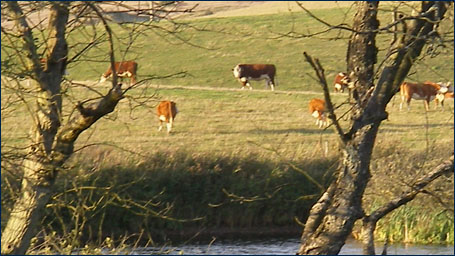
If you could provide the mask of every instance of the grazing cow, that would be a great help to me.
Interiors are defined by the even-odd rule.
[[[239,64],[232,69],[235,78],[239,80],[242,85],[243,90],[247,85],[251,91],[252,88],[248,80],[257,80],[255,81],[266,79],[266,86],[270,87],[272,91],[274,91],[275,83],[274,79],[276,74],[276,69],[275,65],[271,64]]]
[[[410,106],[410,102],[412,98],[418,100],[424,100],[425,107],[426,111],[429,111],[429,102],[435,98],[437,94],[441,93],[442,94],[448,91],[447,85],[443,85],[427,81],[423,83],[417,83],[403,82],[400,87],[401,100],[400,107],[400,112],[403,104],[406,100],[409,112]]]
[[[177,104],[172,101],[161,101],[157,107],[157,115],[159,119],[159,126],[158,131],[161,131],[163,122],[166,122],[167,131],[168,135],[170,133],[173,126],[173,122],[178,112],[176,105]]]
[[[316,125],[318,125],[320,129],[321,128],[326,127],[328,124],[325,112],[326,111],[325,106],[325,101],[321,99],[313,98],[309,103],[309,110],[312,115],[312,116],[316,118]]]
[[[334,84],[334,91],[337,92],[344,92],[345,88],[348,88],[349,90],[353,89],[353,84],[348,76],[349,75],[343,72],[339,72],[335,77]]]
[[[136,82],[137,68],[138,64],[134,61],[122,61],[120,62],[114,62],[114,67],[118,77],[122,78],[126,77],[130,78],[130,82],[134,84]],[[103,74],[102,75],[100,79],[100,83],[104,82],[110,77],[112,77],[112,72],[111,65],[109,65],[109,67],[107,71]]]

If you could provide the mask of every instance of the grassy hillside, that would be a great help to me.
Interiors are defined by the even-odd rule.
[[[151,30],[138,38],[141,44],[135,47],[127,54],[126,59],[135,59],[139,64],[139,74],[142,78],[154,75],[162,76],[182,71],[188,72],[189,76],[182,78],[155,80],[155,84],[167,84],[187,86],[200,86],[220,88],[239,88],[240,84],[234,79],[231,70],[237,63],[274,63],[277,67],[278,90],[309,90],[318,91],[319,87],[312,77],[313,72],[304,61],[302,53],[306,51],[312,55],[319,58],[325,69],[328,80],[332,81],[337,72],[346,70],[345,63],[347,45],[349,33],[345,31],[336,31],[307,38],[299,35],[314,33],[328,29],[304,13],[282,13],[284,14],[190,20],[184,22],[192,27],[184,29],[178,36],[188,40],[192,45],[181,42],[172,35],[166,35],[160,30]],[[427,80],[439,81],[450,80],[453,76],[453,66],[446,63],[453,63],[453,54],[449,49],[445,49],[442,55],[437,58],[427,58],[421,61],[411,70],[409,79],[418,81]],[[99,55],[98,48],[89,53],[93,57],[86,57],[84,61],[70,65],[70,77],[77,80],[97,80],[107,67],[107,56]],[[315,15],[332,24],[351,23],[353,10],[338,8],[334,9],[314,10]],[[390,42],[388,35],[379,35],[378,46],[381,51],[378,63],[382,62],[382,57]],[[127,41],[127,31],[114,25],[118,40]],[[253,83],[253,88],[264,88],[266,84],[262,81]],[[381,23],[389,22],[390,14],[385,14]],[[83,37],[75,35],[71,40],[83,40]],[[283,34],[290,33],[297,38],[284,37]],[[160,23],[162,27],[169,28],[173,26]],[[198,31],[194,28],[202,29],[205,31]],[[119,58],[122,50],[117,52]]]

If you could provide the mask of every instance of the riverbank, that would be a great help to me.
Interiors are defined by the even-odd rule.
[[[262,239],[242,240],[238,239],[228,240],[213,240],[208,243],[193,243],[161,247],[157,248],[152,247],[142,248],[138,248],[132,251],[133,254],[139,255],[162,254],[175,255],[179,254],[198,255],[204,255],[208,254],[215,255],[268,255],[294,255],[297,251],[300,245],[300,240],[297,238],[269,238],[267,239]],[[396,243],[389,245],[387,251],[388,255],[454,255],[454,250],[453,246],[430,245],[413,245]],[[362,255],[362,244],[356,240],[348,239],[342,248],[339,255]],[[376,253],[380,254],[383,248],[383,244],[376,244]]]
[[[332,157],[294,162],[292,167],[286,162],[275,161],[253,154],[238,155],[198,154],[184,151],[172,152],[156,152],[141,156],[103,150],[89,150],[90,154],[78,154],[73,162],[74,166],[56,183],[57,190],[47,208],[46,217],[43,221],[45,228],[37,241],[45,242],[41,246],[54,246],[63,241],[71,249],[87,246],[97,248],[108,240],[116,246],[136,244],[143,245],[151,243],[157,245],[190,241],[203,243],[216,239],[291,237],[299,238],[303,228],[297,223],[304,223],[309,210],[319,195],[318,186],[302,174],[302,170],[325,187],[329,184],[331,175],[326,171],[333,171],[336,166],[336,159]],[[379,223],[376,238],[397,242],[453,244],[453,217],[430,199],[420,198],[407,206],[396,211]],[[378,178],[387,172],[374,169],[372,174]],[[6,199],[8,194],[7,186],[2,186],[2,198]],[[409,157],[420,158],[422,153],[407,152]],[[8,206],[8,200],[3,200],[2,213]],[[373,167],[382,159],[379,151]],[[384,199],[386,195],[372,197],[376,200]],[[449,185],[441,183],[434,185],[444,187]],[[20,183],[11,183],[17,189]],[[2,179],[12,177],[7,175],[2,175]]]

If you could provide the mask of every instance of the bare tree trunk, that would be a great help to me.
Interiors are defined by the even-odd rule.
[[[338,171],[338,178],[331,186],[334,192],[330,193],[331,198],[325,200],[327,207],[325,212],[313,213],[314,207],[309,214],[324,216],[323,218],[319,217],[320,222],[306,227],[301,238],[302,242],[298,254],[338,254],[352,230],[355,221],[363,216],[363,211],[361,203],[363,194],[370,177],[370,171],[369,167],[373,148],[379,126],[382,119],[378,118],[372,122],[365,122],[360,111],[355,122],[356,130],[347,134],[339,134],[341,137],[342,165]],[[360,91],[361,95],[365,95],[366,88],[372,87],[372,76],[376,59],[370,56],[376,56],[377,52],[375,45],[375,33],[364,33],[375,31],[379,23],[376,18],[378,2],[363,2],[358,4],[358,10],[355,17],[353,30],[363,33],[353,33],[348,49],[348,58],[351,65],[352,78],[356,86],[355,91]],[[357,105],[358,110],[363,110],[361,106]],[[357,100],[359,94],[355,93]]]
[[[54,165],[50,158],[55,137],[60,126],[60,121],[62,102],[60,85],[68,51],[65,39],[65,27],[68,20],[68,13],[67,4],[56,3],[52,5],[49,23],[49,54],[46,59],[45,71],[42,67],[33,40],[33,36],[20,7],[17,2],[9,2],[8,8],[17,16],[17,25],[22,33],[22,38],[26,50],[30,53],[29,59],[32,63],[33,76],[39,85],[34,118],[35,123],[31,135],[33,143],[29,149],[28,155],[23,164],[22,195],[15,203],[7,224],[2,234],[2,254],[25,254],[29,246],[30,239],[35,236],[37,224],[41,221],[45,206],[50,197],[58,166]]]
[[[1,254],[25,254],[30,244],[30,240],[35,236],[45,210],[46,205],[52,193],[55,180],[59,170],[65,162],[73,153],[74,143],[80,134],[103,116],[113,111],[118,103],[123,97],[122,86],[115,83],[110,91],[100,100],[85,107],[81,104],[76,105],[77,111],[65,125],[61,123],[62,100],[61,93],[61,83],[68,53],[68,49],[65,37],[65,29],[69,15],[68,8],[69,2],[51,2],[49,25],[48,53],[44,70],[41,65],[34,42],[33,36],[20,7],[17,2],[8,2],[9,9],[16,17],[18,29],[22,33],[21,38],[27,54],[28,61],[32,63],[32,76],[37,82],[37,96],[34,119],[34,124],[31,136],[33,143],[29,148],[28,155],[23,164],[24,171],[21,190],[22,194],[15,203],[10,215],[6,226],[2,233],[1,244]],[[112,44],[111,34],[109,34],[110,44]],[[109,53],[113,59],[113,52]]]
[[[347,71],[354,85],[354,89],[352,91],[354,99],[357,100],[357,107],[362,107],[361,102],[365,100],[368,89],[374,86],[374,66],[377,61],[377,56],[378,50],[375,41],[377,30],[379,26],[379,21],[377,20],[377,16],[379,1],[369,1],[367,2],[357,2],[357,11],[354,17],[353,29],[357,32],[352,33],[348,45],[346,63],[347,61]]]
[[[332,198],[323,198],[330,204],[317,225],[305,226],[302,238],[302,243],[300,248],[298,254],[310,254],[331,255],[338,254],[352,230],[352,228],[356,220],[364,216],[361,205],[363,193],[370,177],[369,164],[373,147],[379,124],[373,124],[361,129],[353,140],[347,144],[343,150],[343,166],[339,171],[338,177],[329,190],[334,190]],[[311,211],[310,216],[314,214],[314,206]],[[318,212],[316,215],[321,216]]]
[[[22,196],[15,202],[14,207],[11,213],[6,227],[2,234],[2,254],[25,254],[27,249],[28,249],[30,240],[35,236],[37,224],[41,222],[45,207],[50,197],[52,189],[53,178],[46,175],[54,172],[51,170],[47,170],[43,164],[32,160],[25,160],[24,167],[24,175],[22,183]]]

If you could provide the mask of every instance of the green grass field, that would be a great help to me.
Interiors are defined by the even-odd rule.
[[[198,47],[183,43],[171,35],[166,35],[160,31],[147,31],[136,39],[141,43],[130,48],[124,59],[135,59],[139,65],[138,73],[141,79],[153,76],[163,76],[183,71],[188,72],[189,76],[182,78],[158,79],[153,82],[159,84],[187,86],[198,86],[218,88],[240,88],[240,83],[234,79],[231,70],[237,63],[274,63],[277,67],[277,90],[319,91],[319,86],[313,78],[313,71],[305,61],[302,53],[306,51],[313,56],[319,58],[325,69],[328,81],[332,82],[336,73],[346,70],[346,51],[348,43],[349,33],[345,31],[334,31],[312,37],[303,37],[298,35],[316,33],[327,28],[302,12],[267,15],[205,19],[184,21],[192,25],[179,35]],[[447,81],[453,78],[453,65],[446,65],[454,62],[453,53],[449,48],[437,48],[442,53],[435,58],[427,58],[420,60],[410,73],[409,80],[416,81],[430,80],[435,81]],[[107,68],[108,55],[100,55],[100,49],[108,47],[103,44],[91,50],[82,60],[69,65],[70,79],[96,81]],[[354,12],[345,8],[314,10],[315,15],[332,24],[350,23]],[[123,44],[117,45],[117,58],[122,58],[125,45],[129,41],[127,35],[128,31],[118,26],[113,25],[117,40]],[[378,64],[380,64],[390,42],[390,35],[380,34],[376,40],[380,50]],[[84,42],[85,38],[74,35],[69,40]],[[281,35],[292,31],[297,38],[285,37]],[[389,14],[383,14],[381,24],[389,21]],[[254,88],[264,88],[264,82],[252,84]],[[166,28],[172,27],[164,23],[159,23]],[[205,30],[198,31],[192,27]]]

